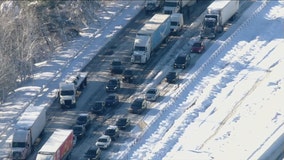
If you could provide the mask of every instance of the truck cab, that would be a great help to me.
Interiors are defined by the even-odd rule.
[[[60,82],[59,89],[60,87],[59,91],[59,95],[60,103],[62,108],[74,108],[76,105],[76,91],[75,84],[71,83],[62,82],[61,84]]]
[[[21,160],[26,159],[31,152],[32,143],[30,137],[31,137],[29,132],[26,130],[17,129],[14,134],[13,136],[12,145],[12,155],[13,159]]]
[[[179,13],[181,9],[181,0],[165,0],[165,2],[163,12],[165,14]]]
[[[134,42],[134,46],[133,53],[131,57],[131,62],[134,63],[146,63],[149,58],[150,58],[151,50],[151,37],[149,36],[137,35]]]
[[[182,30],[184,23],[183,14],[179,13],[174,13],[172,14],[171,15],[171,26],[170,24],[171,31],[172,33],[176,33]]]

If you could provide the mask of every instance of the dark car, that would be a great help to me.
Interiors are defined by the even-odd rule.
[[[168,73],[166,77],[166,81],[169,83],[173,83],[177,82],[177,81],[179,77],[178,78],[178,73],[173,71],[172,71]]]
[[[132,70],[125,70],[123,73],[122,81],[125,82],[129,83],[133,82],[134,78],[134,74]]]
[[[130,120],[127,118],[119,118],[116,122],[116,126],[120,129],[125,129],[130,126]]]
[[[82,125],[77,125],[73,126],[73,132],[75,136],[79,139],[83,138],[85,136],[86,130],[84,126]]]
[[[95,114],[100,114],[104,113],[106,109],[105,108],[105,102],[103,101],[96,101],[91,107],[90,111]]]
[[[179,69],[184,69],[188,66],[190,59],[190,55],[188,54],[181,54],[180,56],[179,54],[175,60],[174,64],[174,68]]]
[[[106,87],[106,91],[109,92],[115,92],[119,90],[120,88],[120,80],[118,79],[110,79],[107,84]]]
[[[119,130],[117,126],[110,126],[105,130],[104,135],[106,135],[110,136],[112,140],[116,140],[119,136]]]
[[[89,160],[99,160],[101,156],[101,149],[99,147],[95,146],[91,146],[87,151],[84,156],[86,158]]]
[[[116,59],[112,61],[111,66],[111,73],[116,74],[122,74],[124,70],[124,68],[121,61]]]
[[[138,98],[134,100],[129,109],[130,114],[131,113],[140,114],[145,110],[147,109],[147,103],[145,99],[143,98]]]
[[[76,120],[76,124],[78,125],[82,125],[87,128],[87,126],[88,128],[91,122],[91,118],[89,114],[87,113],[82,113],[81,115],[80,113]]]
[[[110,96],[109,94],[105,100],[105,106],[109,107],[113,107],[118,105],[119,103],[119,96],[115,94],[110,94]]]
[[[199,42],[195,42],[192,46],[191,49],[191,53],[202,53],[205,49],[205,45],[203,41]]]

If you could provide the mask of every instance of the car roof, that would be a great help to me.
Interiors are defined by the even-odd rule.
[[[110,126],[108,126],[107,129],[117,129],[119,127],[112,125]]]
[[[101,138],[110,138],[110,136],[106,135],[102,135],[98,138],[100,139]]]

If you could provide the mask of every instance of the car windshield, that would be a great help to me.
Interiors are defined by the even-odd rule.
[[[87,116],[79,116],[77,120],[80,121],[85,121],[83,122],[87,121]]]
[[[184,63],[186,60],[187,59],[183,56],[178,56],[175,61],[177,63]]]
[[[117,122],[117,124],[125,124],[127,120],[128,119],[122,118],[124,119],[119,119]]]
[[[107,142],[107,139],[105,138],[100,138],[99,137],[98,142]]]
[[[115,80],[110,80],[108,83],[108,85],[116,85],[117,83],[117,81]]]
[[[103,103],[101,102],[96,102],[94,105],[95,108],[101,108],[103,105]]]
[[[73,129],[74,132],[80,132],[84,129],[80,126],[75,126]]]
[[[147,94],[156,94],[156,90],[155,89],[151,89],[147,91]]]
[[[107,134],[115,134],[115,130],[111,129],[108,129],[104,132]]]
[[[194,42],[193,47],[201,47],[201,43],[195,43]]]

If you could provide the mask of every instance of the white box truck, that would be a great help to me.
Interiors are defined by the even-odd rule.
[[[86,72],[79,72],[74,75],[70,76],[66,81],[60,83],[59,86],[59,90],[58,94],[61,107],[64,108],[74,108],[76,107],[77,99],[80,95],[83,89],[86,87],[87,83],[87,77],[88,73]]]
[[[182,13],[182,10],[187,7],[194,5],[196,2],[196,0],[165,0],[163,11],[164,14],[181,13]]]
[[[73,140],[74,136],[73,134],[73,130],[61,129],[56,129],[37,153],[36,160],[63,160],[68,159],[70,158],[73,147]]]
[[[239,8],[239,0],[229,0],[231,1],[225,0],[216,0],[208,6],[207,9],[205,16],[203,21],[201,34],[201,38],[206,38],[213,39],[215,38],[217,33],[219,33],[223,32],[223,28],[225,24],[226,23],[227,23],[229,19],[233,17],[237,12]]]
[[[137,63],[144,64],[150,59],[151,55],[155,49],[157,49],[162,42],[168,37],[171,32],[170,27],[170,15],[164,14],[155,14],[149,21],[145,23],[143,27],[137,32],[136,37],[134,41],[133,54],[132,52],[131,61],[133,63]]]
[[[164,0],[146,0],[145,3],[145,9],[146,13],[153,12],[159,10],[161,7],[162,9],[163,3],[164,5]]]
[[[19,120],[16,124],[15,126],[15,130],[13,134],[12,143],[12,158],[17,160],[22,159],[20,160],[26,159],[31,154],[33,146],[37,141],[40,137],[40,136],[43,131],[46,124],[46,110],[44,107],[38,106],[29,106],[21,116]]]

